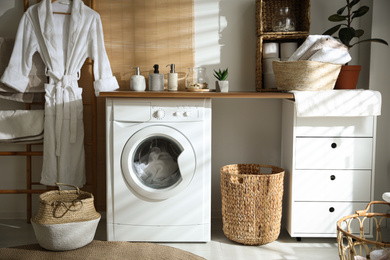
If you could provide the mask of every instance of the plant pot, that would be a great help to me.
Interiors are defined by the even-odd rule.
[[[361,65],[343,65],[335,85],[335,89],[356,89],[357,84],[361,67]]]
[[[229,90],[229,81],[216,81],[216,90],[219,92],[228,92]]]

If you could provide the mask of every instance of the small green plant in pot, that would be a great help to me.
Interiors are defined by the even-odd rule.
[[[228,73],[228,68],[225,68],[227,69],[221,71],[221,69],[217,70],[219,71],[214,70],[214,76],[217,80],[216,83],[216,87],[217,91],[222,92],[228,92],[229,88],[229,82],[227,81]]]
[[[328,20],[332,22],[336,22],[340,24],[334,26],[323,33],[325,35],[333,35],[339,32],[335,38],[337,38],[350,49],[356,45],[361,43],[368,42],[375,42],[387,45],[389,44],[385,40],[377,38],[365,39],[360,40],[364,33],[364,30],[360,29],[355,29],[352,25],[353,20],[363,16],[369,12],[369,7],[364,5],[359,7],[357,5],[361,0],[345,0],[346,4],[344,6],[337,10],[336,14],[329,16]],[[353,66],[348,64],[343,66],[336,83],[336,89],[352,89],[356,88],[357,83],[360,70],[361,70],[361,65],[355,65]],[[352,78],[349,78],[349,74],[351,74]],[[348,78],[344,78],[345,75]]]

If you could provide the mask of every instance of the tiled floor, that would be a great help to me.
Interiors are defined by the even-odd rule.
[[[266,245],[258,246],[247,246],[235,243],[227,239],[222,232],[222,225],[220,221],[214,220],[212,224],[212,241],[207,243],[165,243],[164,245],[170,246],[182,249],[203,257],[209,260],[239,260],[241,259],[250,260],[254,259],[259,260],[282,260],[286,259],[313,260],[318,259],[335,260],[339,259],[336,239],[325,238],[304,238],[299,243],[295,238],[291,238],[288,234],[286,230],[282,230],[279,238],[275,241]],[[0,220],[0,248],[28,244],[37,243],[31,224],[27,224],[25,220]],[[100,240],[106,240],[106,230],[104,218],[99,224],[95,239]]]

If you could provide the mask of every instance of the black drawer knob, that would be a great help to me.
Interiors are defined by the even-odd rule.
[[[330,207],[329,209],[329,213],[330,211],[331,213],[335,211],[336,210],[332,207]]]
[[[332,148],[336,148],[337,146],[337,144],[336,143],[332,143],[331,146]]]
[[[335,180],[336,178],[336,176],[335,175],[331,175],[330,178],[331,180]]]

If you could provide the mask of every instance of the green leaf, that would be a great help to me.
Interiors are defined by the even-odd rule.
[[[350,27],[348,28],[344,28],[340,29],[339,33],[339,37],[340,41],[344,44],[349,48],[351,47],[350,42],[352,39],[352,38],[356,36],[356,33],[354,28]]]
[[[332,35],[338,31],[340,29],[341,25],[340,23],[339,25],[337,25],[329,29],[322,34],[324,35]]]
[[[352,16],[351,19],[352,19],[363,16],[365,14],[369,11],[369,7],[367,6],[361,6],[358,10],[354,11]]]
[[[352,7],[361,1],[359,0],[354,0],[348,5],[351,7]]]
[[[340,8],[337,12],[338,15],[342,15],[342,14],[347,6],[343,6],[345,7]]]
[[[338,22],[343,21],[347,19],[347,16],[340,15],[336,14],[329,16],[328,20],[332,22]]]
[[[365,42],[375,42],[387,45],[388,47],[388,43],[385,40],[377,38],[373,38],[371,39],[367,39],[360,41],[357,42],[352,45],[351,47],[357,44],[359,44]]]
[[[355,34],[356,33],[355,37],[359,38],[364,34],[364,30],[360,29],[356,29],[358,30],[355,30]]]
[[[228,76],[228,68],[225,70],[221,71],[221,69],[218,70],[218,73],[215,69],[214,72],[213,76],[214,74],[214,76],[217,80],[222,81],[226,80],[226,79]]]

